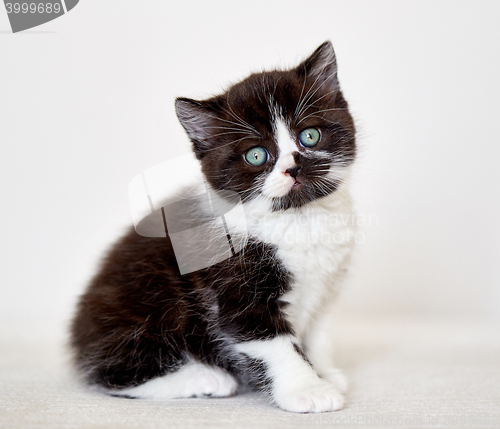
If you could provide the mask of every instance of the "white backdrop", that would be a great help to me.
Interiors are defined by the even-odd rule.
[[[77,295],[81,293],[105,248],[131,223],[127,191],[128,182],[143,169],[190,150],[172,109],[175,96],[205,97],[246,76],[251,71],[295,65],[325,40],[331,39],[337,52],[341,85],[358,123],[360,148],[354,193],[359,212],[377,220],[362,229],[366,240],[359,245],[353,271],[341,300],[342,311],[353,314],[386,314],[432,318],[500,318],[500,230],[498,224],[500,204],[500,129],[498,125],[500,92],[500,3],[493,1],[255,1],[246,3],[234,1],[140,1],[82,0],[68,15],[24,33],[10,34],[7,16],[0,4],[0,162],[1,180],[0,319],[3,323],[27,321],[67,321],[71,315]]]

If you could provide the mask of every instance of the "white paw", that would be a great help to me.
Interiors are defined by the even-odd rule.
[[[208,372],[206,368],[204,368],[194,377],[187,387],[189,391],[187,396],[202,397],[202,396],[221,397],[226,397],[234,394],[237,390],[238,384],[234,377],[222,369],[212,367]]]
[[[346,377],[340,369],[336,368],[332,368],[321,373],[321,377],[333,384],[341,393],[345,393],[348,388],[348,381]]]
[[[340,409],[346,404],[343,396],[333,385],[326,381],[319,379],[304,385],[295,387],[287,391],[274,392],[273,397],[277,405],[281,408],[287,411],[302,413],[335,411]]]

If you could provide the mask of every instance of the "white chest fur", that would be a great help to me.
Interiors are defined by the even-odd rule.
[[[301,208],[278,212],[269,211],[266,202],[258,199],[245,204],[246,225],[249,236],[276,246],[278,257],[292,276],[292,289],[282,298],[290,304],[287,308],[287,315],[298,337],[302,336],[317,311],[334,297],[348,264],[355,233],[355,223],[351,200],[344,185],[338,191],[327,197],[322,198]]]

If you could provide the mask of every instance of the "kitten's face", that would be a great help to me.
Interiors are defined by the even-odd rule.
[[[341,182],[341,170],[353,162],[355,154],[355,131],[353,122],[338,84],[335,56],[331,43],[322,44],[304,63],[289,71],[276,71],[254,74],[232,87],[224,94],[200,102],[181,98],[176,101],[177,114],[193,143],[195,154],[202,163],[202,168],[207,180],[214,189],[236,191],[245,202],[258,196],[271,200],[273,210],[285,210],[303,205],[335,191]]]

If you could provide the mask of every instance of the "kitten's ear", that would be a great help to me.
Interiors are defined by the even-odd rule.
[[[330,41],[326,41],[315,50],[313,54],[296,68],[297,73],[302,77],[310,78],[316,80],[327,89],[333,90],[338,87],[337,72],[337,66],[335,53],[332,45]]]
[[[198,159],[201,159],[203,152],[208,149],[210,145],[208,141],[211,133],[210,131],[213,125],[213,113],[209,107],[202,102],[186,98],[177,98],[175,102],[176,113],[180,122],[186,131],[194,146],[194,152]]]

